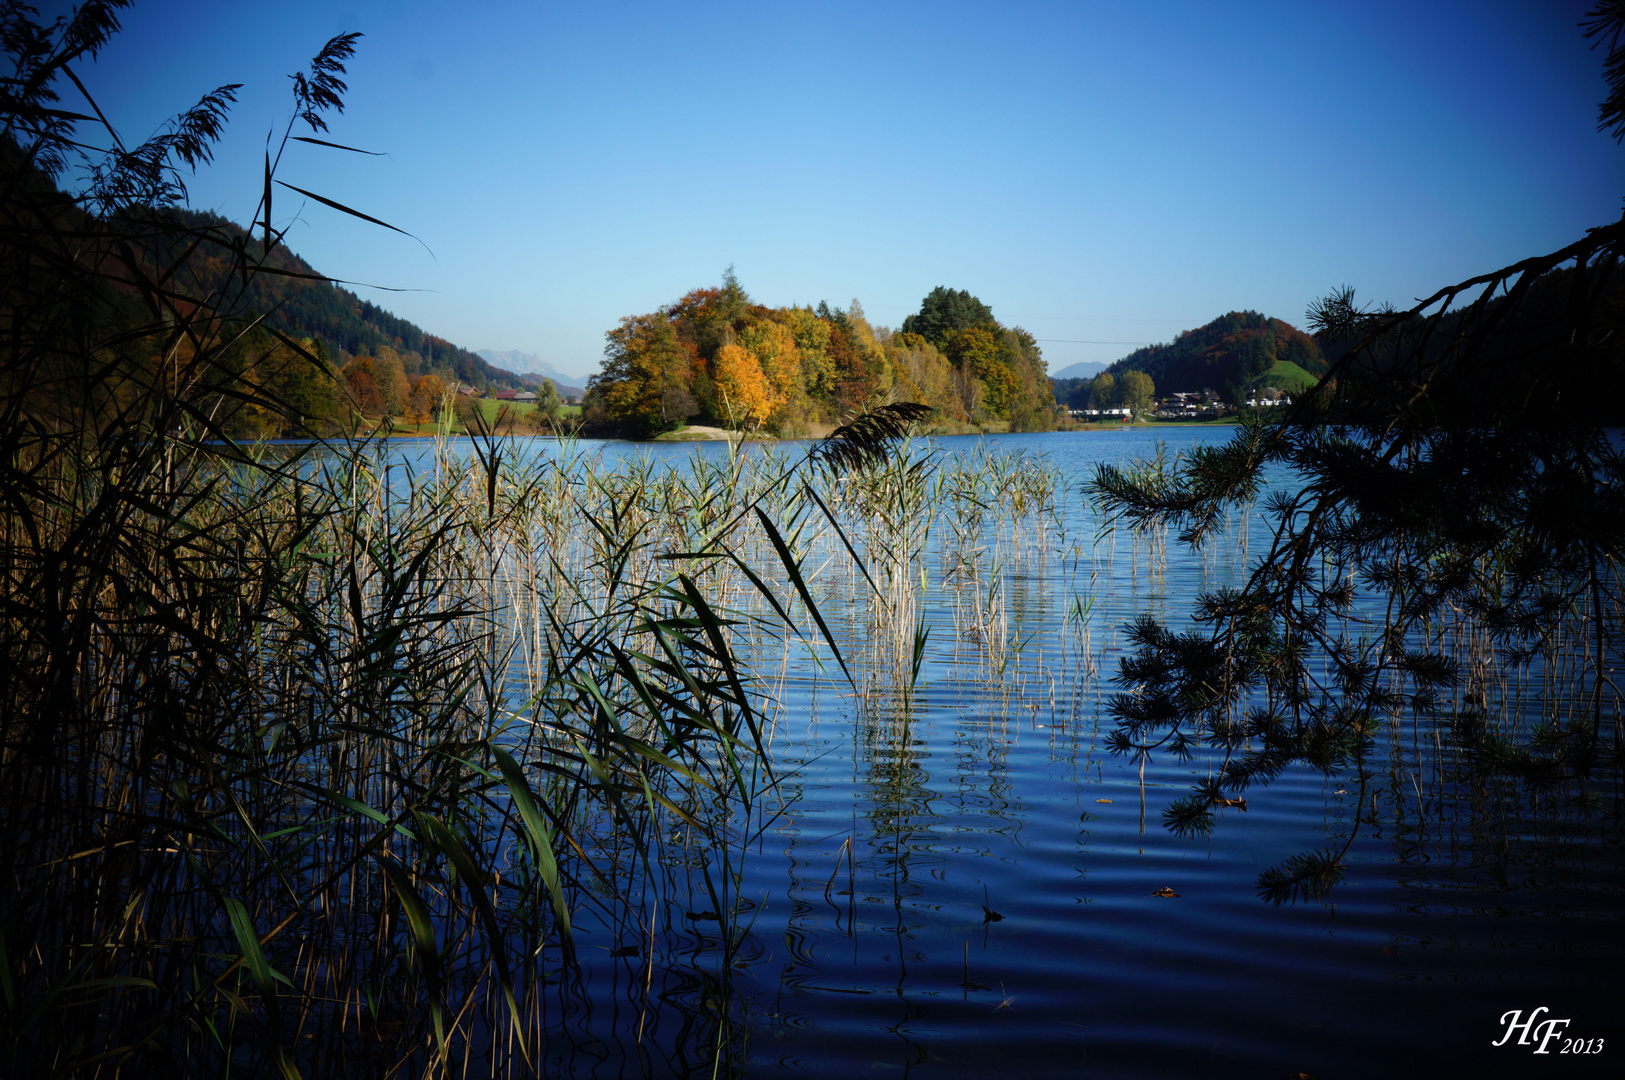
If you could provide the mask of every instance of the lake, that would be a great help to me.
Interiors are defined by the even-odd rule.
[[[1145,612],[1183,628],[1198,590],[1239,582],[1267,538],[1262,513],[1238,514],[1226,541],[1201,554],[1135,537],[1094,513],[1081,491],[1096,466],[1227,439],[1225,428],[941,438],[912,451],[939,472],[984,452],[1022,455],[1056,481],[1049,508],[1023,516],[998,503],[958,532],[942,516],[911,565],[925,638],[911,692],[888,680],[866,585],[826,540],[829,565],[814,587],[834,637],[854,669],[854,690],[824,647],[785,646],[776,666],[763,642],[756,669],[771,708],[774,787],[763,794],[727,856],[674,837],[664,861],[669,888],[645,907],[647,939],[588,909],[578,913],[579,969],[562,964],[544,1072],[572,1076],[763,1075],[961,1077],[1181,1077],[1598,1075],[1620,1051],[1621,925],[1620,791],[1606,784],[1581,812],[1503,784],[1471,782],[1442,728],[1404,722],[1380,731],[1360,776],[1294,767],[1219,815],[1212,835],[1181,840],[1162,826],[1161,809],[1217,766],[1208,753],[1139,763],[1106,750],[1125,621]],[[1258,874],[1298,852],[1343,846],[1354,829],[1345,880],[1325,898],[1276,906],[1259,896]],[[722,444],[584,444],[609,459],[646,454],[680,469],[694,456],[725,456]],[[1505,1032],[1538,1009],[1561,1024],[1546,1049]],[[733,927],[714,917],[718,901],[736,906]],[[737,872],[737,901],[716,883]]]

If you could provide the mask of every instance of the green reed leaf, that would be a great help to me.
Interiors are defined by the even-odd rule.
[[[429,910],[404,869],[388,856],[380,855],[378,861],[402,905],[417,957],[426,977],[430,994],[430,1007],[437,1047],[443,1060],[449,1049],[445,1035],[442,997],[442,975],[439,951]]]
[[[849,685],[856,685],[841,655],[840,651],[807,586],[798,561],[792,555],[789,548],[769,517],[758,508],[757,516],[804,605],[815,621],[823,638],[828,645],[847,679]]]
[[[506,789],[520,815],[521,822],[527,836],[534,864],[545,885],[563,937],[567,941],[572,935],[569,907],[562,888],[559,869],[553,848],[554,838],[553,832],[538,807],[537,802],[520,766],[508,751],[493,744],[491,750],[501,772]]]

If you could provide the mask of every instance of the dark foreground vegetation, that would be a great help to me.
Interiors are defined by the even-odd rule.
[[[738,843],[766,774],[757,690],[733,639],[764,625],[790,630],[788,606],[808,597],[796,562],[818,478],[871,460],[925,410],[898,405],[858,419],[801,459],[734,463],[691,478],[599,470],[590,459],[516,460],[488,437],[470,461],[440,451],[426,471],[404,469],[366,437],[329,440],[305,390],[336,381],[330,355],[266,324],[255,283],[307,274],[283,261],[271,203],[280,181],[273,146],[255,235],[166,208],[184,198],[183,171],[206,162],[236,88],[217,89],[149,143],[130,149],[86,107],[64,105],[56,93],[118,30],[115,1],[50,24],[15,4],[0,11],[7,51],[0,190],[0,928],[0,1074],[11,1076],[530,1074],[574,980],[573,912],[590,910],[651,964],[653,938],[702,915],[730,936],[739,907],[721,850]],[[287,140],[320,137],[342,105],[344,67],[357,35],[341,35],[298,74]],[[685,1035],[658,1041],[721,1054],[730,1037],[715,988],[698,987],[693,1008],[671,1007]],[[716,606],[730,582],[768,595],[767,618],[739,624]],[[660,850],[675,843],[717,870],[679,892]],[[312,441],[280,457],[235,441],[243,430],[297,433]],[[782,599],[734,553],[747,534],[758,561],[777,566]],[[227,259],[214,274],[183,273],[203,246]]]
[[[1181,835],[1210,831],[1214,806],[1302,761],[1331,773],[1354,766],[1365,798],[1375,734],[1394,725],[1443,733],[1466,755],[1473,791],[1510,780],[1534,803],[1619,813],[1625,794],[1625,685],[1625,441],[1625,222],[1625,217],[1563,248],[1444,288],[1406,310],[1361,307],[1346,285],[1309,309],[1310,326],[1332,363],[1322,378],[1276,422],[1252,416],[1223,448],[1099,471],[1090,488],[1106,507],[1156,538],[1177,527],[1180,541],[1198,548],[1212,540],[1228,508],[1260,496],[1268,469],[1289,469],[1295,483],[1267,500],[1274,540],[1242,587],[1204,594],[1192,612],[1197,628],[1180,633],[1147,617],[1131,628],[1136,652],[1121,664],[1112,750],[1142,760],[1155,751],[1186,758],[1200,744],[1218,748],[1224,765],[1164,812],[1167,826]],[[1625,141],[1625,2],[1605,0],[1581,24],[1586,36],[1607,50],[1598,128]],[[1274,901],[1323,896],[1339,881],[1355,829],[1342,846],[1297,855],[1260,878],[1260,893]]]
[[[1241,587],[1202,595],[1194,609],[1195,629],[1181,632],[1144,617],[1131,630],[1136,652],[1121,664],[1112,750],[1135,759],[1217,747],[1224,766],[1165,811],[1165,824],[1181,835],[1211,830],[1214,809],[1301,761],[1331,773],[1355,767],[1364,791],[1376,733],[1393,725],[1442,731],[1468,755],[1476,786],[1511,779],[1534,801],[1621,806],[1625,648],[1625,448],[1618,428],[1625,416],[1625,222],[1624,218],[1563,249],[1445,288],[1407,311],[1361,309],[1347,287],[1315,304],[1311,325],[1336,359],[1319,383],[1278,420],[1246,416],[1230,444],[1123,468],[1103,466],[1089,488],[1107,509],[1159,539],[1174,527],[1180,541],[1198,548],[1214,539],[1230,508],[1259,499],[1272,469],[1295,480],[1266,500],[1274,540]],[[1353,832],[1341,847],[1298,855],[1260,880],[1262,894],[1275,900],[1323,896],[1339,879]]]

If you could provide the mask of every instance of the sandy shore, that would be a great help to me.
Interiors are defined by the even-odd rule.
[[[713,426],[695,425],[685,427],[678,431],[664,433],[655,437],[655,441],[705,441],[737,439],[747,437],[744,433],[734,432]]]

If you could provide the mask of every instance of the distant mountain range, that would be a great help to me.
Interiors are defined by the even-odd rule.
[[[546,379],[553,382],[561,396],[574,395],[578,397],[584,395],[587,378],[562,372],[547,364],[537,355],[514,350],[478,349],[475,353],[493,366],[520,373],[517,378],[524,383],[536,383]]]
[[[1050,379],[1085,378],[1091,379],[1109,366],[1107,362],[1079,362],[1049,373]]]

